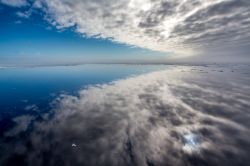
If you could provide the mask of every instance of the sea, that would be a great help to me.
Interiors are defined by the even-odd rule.
[[[186,165],[223,166],[249,166],[250,160],[250,64],[160,64],[154,65],[146,64],[87,64],[71,66],[38,66],[0,67],[0,165],[7,166],[52,166],[56,165],[67,166],[106,166],[116,165],[121,166],[133,165],[146,166],[182,166]]]

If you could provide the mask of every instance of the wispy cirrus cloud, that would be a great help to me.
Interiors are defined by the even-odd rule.
[[[0,2],[6,5],[8,5],[14,7],[20,7],[27,6],[29,4],[27,0],[1,0]]]
[[[29,18],[31,16],[31,12],[29,11],[25,12],[17,12],[16,15],[21,18]]]

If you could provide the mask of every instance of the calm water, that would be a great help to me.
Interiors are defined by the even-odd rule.
[[[50,109],[50,103],[60,94],[76,94],[78,90],[90,85],[102,84],[135,75],[141,74],[166,68],[166,66],[162,65],[152,66],[154,65],[85,65],[80,66],[64,66],[46,67],[8,68],[0,69],[0,120],[27,113],[33,113],[32,108],[41,111],[45,111]]]
[[[250,156],[250,65],[226,65],[182,66],[174,65],[170,66],[130,65],[84,65],[82,66],[22,68],[0,69],[0,102],[1,106],[0,123],[0,165],[13,166],[53,166],[57,165],[68,166],[110,166],[114,165],[123,166],[167,166],[249,166]]]

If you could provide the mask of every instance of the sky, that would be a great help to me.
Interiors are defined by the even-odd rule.
[[[42,64],[96,62],[161,62],[184,61],[194,62],[196,61],[219,62],[249,62],[250,42],[250,0],[156,0],[83,0],[0,0],[0,64]]]

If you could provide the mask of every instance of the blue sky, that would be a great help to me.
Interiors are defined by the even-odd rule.
[[[131,60],[159,58],[164,58],[167,54],[167,53],[155,51],[113,42],[107,39],[100,39],[85,37],[79,33],[74,32],[74,27],[59,30],[53,26],[43,18],[43,13],[39,12],[34,13],[28,18],[22,18],[16,13],[26,11],[27,7],[20,8],[16,8],[1,4],[0,5],[0,18],[1,22],[0,31],[0,64],[54,64],[61,63],[65,64],[70,63],[76,63],[98,61],[98,62],[107,61]]]
[[[109,1],[95,0],[0,0],[0,64],[21,64],[25,63],[32,64],[76,63],[93,61],[112,62],[158,62],[181,61],[206,61],[221,62],[225,61],[232,62],[241,61],[243,62],[250,61],[249,55],[250,49],[250,0],[184,0],[161,0],[157,1],[149,0],[107,0]]]

